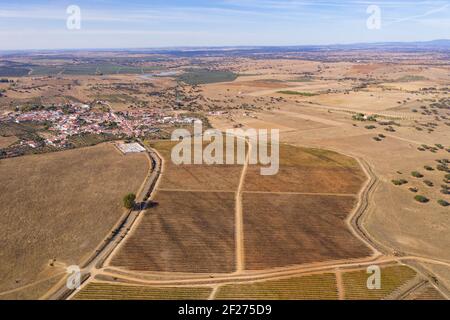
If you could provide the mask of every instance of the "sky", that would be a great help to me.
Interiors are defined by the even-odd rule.
[[[50,0],[44,1],[34,0],[8,1],[0,0],[0,50],[49,49],[184,47],[192,46],[265,46],[334,44],[403,41],[424,41],[450,38],[450,1],[434,0],[430,1],[390,0],[367,1],[361,0],[166,0],[71,0]],[[77,10],[67,12],[71,6]]]

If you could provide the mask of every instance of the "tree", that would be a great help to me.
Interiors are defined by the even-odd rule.
[[[442,206],[446,207],[450,205],[450,203],[446,201],[441,199],[442,200],[438,200],[438,203]]]
[[[414,171],[411,173],[412,176],[418,178],[422,178],[424,177],[420,172]]]
[[[424,196],[420,195],[417,195],[414,199],[419,202],[424,203],[425,203],[429,202],[429,199]]]
[[[125,208],[128,209],[132,209],[135,205],[136,195],[133,193],[128,193],[123,199],[123,203]]]

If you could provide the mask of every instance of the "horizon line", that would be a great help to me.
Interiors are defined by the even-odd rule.
[[[17,52],[29,52],[33,51],[38,52],[67,51],[105,51],[138,50],[164,50],[162,51],[181,49],[216,49],[233,48],[237,49],[268,48],[284,48],[307,47],[324,47],[345,46],[368,45],[410,44],[424,44],[442,41],[450,43],[450,38],[442,38],[438,39],[413,41],[386,41],[362,42],[340,43],[318,44],[303,44],[281,45],[207,45],[185,46],[160,46],[138,47],[112,47],[96,48],[92,47],[78,48],[56,48],[52,49],[48,48],[36,49],[37,48],[19,49],[0,49],[0,53]]]

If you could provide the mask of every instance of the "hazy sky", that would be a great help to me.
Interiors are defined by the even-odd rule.
[[[294,45],[394,41],[415,41],[450,38],[450,1],[437,1],[385,0],[373,1],[351,0],[196,0],[189,1],[173,0],[99,0],[95,1],[75,0],[70,1],[60,0],[41,1],[37,0],[6,1],[0,0],[0,50],[21,49],[92,48],[131,48],[181,46],[273,45]],[[66,23],[69,15],[66,11],[69,5],[77,5],[81,10],[81,29],[69,30]],[[370,15],[367,10],[370,5],[378,5],[381,11],[381,29],[368,29],[366,22]]]

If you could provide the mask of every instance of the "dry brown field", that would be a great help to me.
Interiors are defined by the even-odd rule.
[[[260,176],[260,166],[254,165],[249,167],[245,182],[245,191],[286,192],[325,193],[350,194],[357,194],[361,188],[363,183],[367,178],[360,168],[358,163],[353,159],[336,153],[331,151],[315,149],[299,148],[286,145],[280,145],[280,169],[277,175],[269,176]]]
[[[17,139],[15,136],[8,136],[6,137],[0,136],[0,149],[3,148],[5,148],[9,146],[18,140]]]
[[[128,268],[133,270],[150,271],[206,273],[215,273],[232,272],[235,266],[234,247],[234,193],[198,192],[171,192],[159,191],[154,200],[156,206],[145,212],[136,229],[129,237],[112,260],[111,265]]]
[[[257,194],[245,193],[243,202],[244,214],[245,267],[249,270],[256,270],[332,260],[338,260],[367,257],[371,254],[370,250],[352,234],[345,222],[346,217],[355,204],[355,197],[339,196],[305,195],[293,194]]]
[[[110,144],[103,144],[98,146],[49,154],[27,156],[0,161],[0,176],[2,182],[0,186],[0,225],[3,231],[0,236],[2,263],[0,267],[0,290],[3,292],[28,285],[62,271],[64,266],[81,263],[83,259],[87,258],[109,233],[123,213],[122,198],[127,192],[137,192],[149,170],[149,162],[145,154],[123,156]],[[52,259],[56,259],[55,267],[51,267],[50,263]]]

